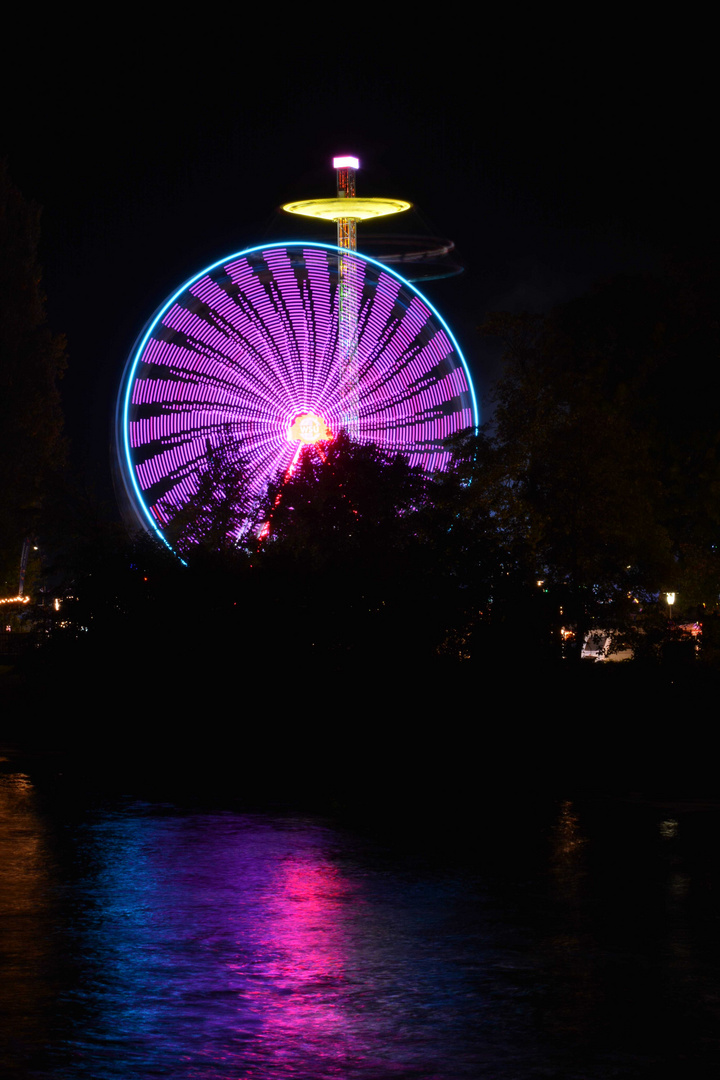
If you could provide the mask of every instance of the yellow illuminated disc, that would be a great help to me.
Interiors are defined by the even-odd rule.
[[[321,198],[294,202],[283,205],[282,209],[286,212],[335,221],[342,218],[350,218],[360,221],[401,212],[410,208],[412,204],[404,200],[380,198]]]

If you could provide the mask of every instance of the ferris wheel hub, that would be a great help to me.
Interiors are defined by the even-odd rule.
[[[299,442],[305,445],[312,445],[332,439],[333,435],[322,417],[312,412],[306,412],[296,416],[288,433],[288,440]]]

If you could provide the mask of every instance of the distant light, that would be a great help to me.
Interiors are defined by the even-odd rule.
[[[334,169],[349,168],[359,169],[359,159],[351,156],[345,156],[341,157],[333,157],[333,165]]]
[[[666,595],[667,602],[669,606],[675,605],[676,595],[674,592],[667,592]]]

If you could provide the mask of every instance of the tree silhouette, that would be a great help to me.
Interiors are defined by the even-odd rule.
[[[180,554],[186,557],[214,554],[229,555],[239,554],[243,548],[243,542],[255,520],[256,507],[248,492],[246,464],[238,455],[237,444],[226,432],[223,439],[214,447],[208,438],[206,445],[206,455],[196,471],[194,492],[179,509],[171,500],[164,500],[160,506],[168,518],[163,531],[171,544]]]
[[[418,469],[411,468],[402,456],[386,454],[375,445],[356,443],[342,430],[333,440],[305,447],[291,476],[280,474],[270,486],[259,517],[269,522],[269,534],[260,551],[261,558],[267,563],[295,564],[309,571],[352,569],[356,574],[365,569],[376,573],[381,565],[394,565],[417,542],[418,512],[427,502],[428,478]]]
[[[631,611],[636,625],[641,607],[648,612],[662,590],[684,592],[684,609],[700,602],[715,607],[720,585],[720,564],[713,544],[720,518],[720,456],[714,405],[718,393],[716,367],[708,361],[717,353],[718,325],[691,276],[667,274],[664,278],[615,278],[545,315],[490,316],[483,329],[503,340],[504,371],[495,389],[496,410],[489,441],[494,464],[503,479],[494,489],[498,532],[505,546],[508,536],[523,553],[528,590],[536,577],[553,589],[566,621],[576,624],[578,649],[590,620],[622,619]]]
[[[11,182],[6,164],[0,161],[0,462],[0,504],[2,508],[0,535],[0,568],[5,589],[17,589],[17,569],[24,537],[40,532],[50,480],[64,459],[63,420],[58,382],[66,367],[66,344],[63,336],[52,332],[47,325],[38,254],[41,209],[24,198]]]
[[[384,453],[376,446],[356,443],[342,431],[332,441],[305,448],[291,477],[279,476],[269,490],[260,517],[269,523],[268,535],[260,544],[253,563],[273,600],[269,606],[275,631],[288,634],[287,651],[293,653],[371,654],[375,663],[415,653],[419,656],[432,649],[435,637],[436,585],[426,515],[432,482],[419,470],[410,467],[406,459]]]

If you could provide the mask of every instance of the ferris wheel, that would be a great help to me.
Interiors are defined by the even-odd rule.
[[[446,439],[479,423],[478,408],[467,364],[447,324],[427,299],[394,270],[367,256],[316,242],[283,242],[245,249],[205,268],[175,291],[150,321],[128,359],[117,404],[115,449],[134,520],[165,540],[164,529],[170,518],[192,498],[215,448],[231,446],[238,461],[244,462],[249,497],[263,497],[269,482],[292,467],[304,445],[331,438],[344,427],[359,442],[376,444],[386,453],[402,455],[427,472],[445,468],[450,460]],[[352,282],[352,381],[343,366],[343,290],[349,274]]]

